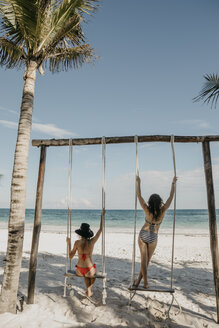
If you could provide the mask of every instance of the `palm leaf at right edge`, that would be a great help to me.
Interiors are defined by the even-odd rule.
[[[203,101],[208,104],[211,103],[211,107],[216,106],[218,100],[219,94],[219,76],[216,74],[214,74],[204,75],[205,81],[204,85],[198,96],[193,99],[195,102],[199,101]]]

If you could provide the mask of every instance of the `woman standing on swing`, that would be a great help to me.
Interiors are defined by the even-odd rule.
[[[68,250],[69,258],[72,259],[75,255],[78,251],[78,262],[76,266],[76,272],[77,276],[84,277],[84,281],[87,289],[86,294],[87,297],[91,297],[93,293],[92,293],[91,289],[95,281],[96,267],[92,260],[93,249],[95,244],[99,238],[103,229],[103,220],[105,213],[105,209],[103,209],[101,214],[100,227],[95,236],[94,236],[93,232],[90,228],[90,225],[86,223],[82,223],[80,229],[74,230],[81,238],[74,243],[73,249],[71,249],[71,239],[67,237]]]
[[[141,255],[141,269],[138,278],[134,284],[137,288],[142,278],[144,279],[144,288],[148,288],[147,275],[148,266],[151,258],[155,250],[157,243],[158,231],[163,220],[166,212],[170,205],[173,199],[175,188],[175,186],[177,179],[175,175],[173,179],[171,188],[170,195],[165,204],[163,202],[161,198],[158,194],[152,194],[149,199],[147,204],[141,195],[141,189],[140,185],[141,181],[139,176],[136,177],[137,187],[137,196],[140,204],[145,213],[145,222],[139,233],[138,242]]]

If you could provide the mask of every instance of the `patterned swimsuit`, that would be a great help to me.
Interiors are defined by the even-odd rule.
[[[157,241],[157,233],[154,232],[154,229],[156,225],[160,225],[160,223],[158,224],[152,223],[146,220],[146,222],[150,224],[150,230],[148,231],[141,229],[139,234],[140,238],[144,243],[149,244],[153,243],[156,239]]]

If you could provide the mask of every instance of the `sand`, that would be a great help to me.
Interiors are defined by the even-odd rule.
[[[15,315],[8,313],[0,315],[0,327],[14,328],[55,327],[147,327],[219,327],[216,323],[216,308],[211,259],[209,237],[205,231],[199,231],[196,235],[186,231],[177,231],[175,242],[174,269],[174,277],[175,299],[168,319],[167,312],[172,299],[171,295],[167,293],[138,292],[133,298],[131,307],[128,306],[129,294],[128,287],[130,283],[133,234],[129,231],[117,230],[107,230],[106,241],[107,297],[106,305],[102,305],[102,279],[97,279],[93,289],[94,293],[91,303],[84,295],[85,288],[83,278],[74,277],[71,281],[71,289],[67,290],[67,297],[63,298],[63,288],[66,258],[65,257],[66,249],[65,234],[56,229],[52,232],[41,231],[36,281],[35,305],[26,305],[29,257],[32,235],[30,230],[25,230],[24,248],[19,293],[24,296],[24,304],[23,311]],[[158,245],[149,268],[149,285],[170,287],[171,246],[172,235],[165,231],[159,235]],[[2,279],[5,252],[7,240],[7,230],[1,227],[0,232],[0,274]],[[96,245],[94,252],[94,259],[97,266],[101,271],[101,239]],[[138,248],[136,248],[136,270],[138,274],[140,267],[140,260]],[[182,310],[180,313],[177,302],[180,304]],[[72,263],[75,265],[77,258]]]

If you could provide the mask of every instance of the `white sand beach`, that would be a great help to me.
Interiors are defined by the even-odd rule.
[[[170,294],[164,293],[138,292],[133,299],[131,308],[128,306],[129,296],[128,286],[130,282],[133,234],[131,232],[115,231],[111,229],[106,236],[107,301],[105,306],[101,303],[102,295],[102,280],[96,280],[93,290],[94,294],[92,298],[95,304],[86,299],[83,294],[85,289],[83,279],[76,277],[72,280],[72,289],[67,291],[67,297],[63,298],[63,290],[65,267],[66,237],[64,233],[42,231],[40,239],[36,284],[35,305],[26,305],[29,257],[32,235],[30,230],[25,231],[24,249],[19,292],[24,295],[24,305],[23,312],[19,312],[15,315],[7,313],[0,315],[0,327],[14,328],[57,327],[154,327],[219,327],[216,323],[216,309],[209,238],[208,234],[202,231],[195,235],[187,232],[178,231],[175,239],[174,276],[175,297],[182,309],[181,314],[175,301],[170,313],[170,318],[167,317],[167,310],[172,298]],[[169,286],[170,281],[171,248],[172,234],[164,233],[159,235],[158,245],[149,268],[149,285],[156,285]],[[2,279],[4,261],[7,239],[7,230],[2,228],[0,232],[1,263],[0,272]],[[94,259],[97,266],[101,271],[101,241],[98,241],[94,253]],[[139,272],[140,264],[139,251],[136,247],[136,272]],[[75,258],[73,265],[77,262]]]

